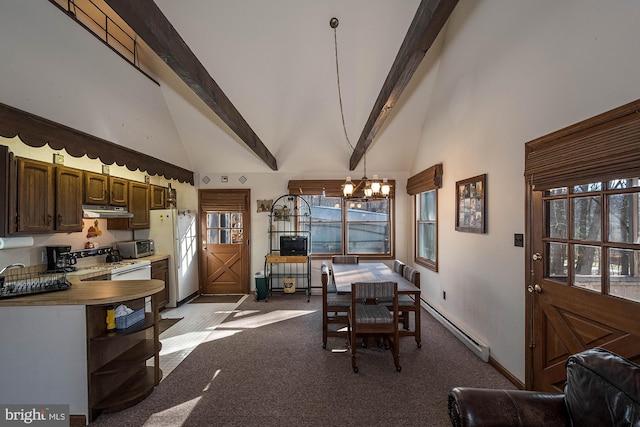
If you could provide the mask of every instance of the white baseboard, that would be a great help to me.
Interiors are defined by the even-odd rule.
[[[490,348],[453,323],[429,304],[423,300],[421,300],[421,306],[439,322],[479,357],[485,362],[489,361]]]

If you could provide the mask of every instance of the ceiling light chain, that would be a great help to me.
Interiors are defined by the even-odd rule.
[[[361,182],[365,185],[363,190],[366,199],[371,198],[376,198],[380,196],[384,198],[388,197],[390,193],[390,186],[386,177],[382,182],[378,179],[378,175],[373,175],[373,181],[369,180],[366,173],[366,149],[363,154],[364,166],[364,175]],[[334,42],[336,70],[338,93],[342,125],[346,141],[352,151],[356,151],[354,147],[351,143],[348,136],[344,116],[339,69],[338,53],[337,34],[337,28],[339,24],[339,20],[335,17],[330,19],[330,26],[334,31]],[[350,176],[346,176],[346,181],[343,185],[343,194],[345,198],[352,198],[357,188],[354,186]]]

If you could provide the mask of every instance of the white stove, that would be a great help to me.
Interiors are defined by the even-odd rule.
[[[112,263],[105,263],[104,267],[109,268],[111,272],[111,280],[147,280],[151,278],[151,264],[149,260],[126,260]]]

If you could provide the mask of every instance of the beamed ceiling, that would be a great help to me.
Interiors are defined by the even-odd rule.
[[[334,170],[355,170],[367,152],[368,169],[410,170],[410,157],[402,154],[414,152],[431,89],[424,79],[439,52],[430,49],[456,5],[458,0],[326,0],[278,0],[208,1],[138,0],[134,1],[104,0],[143,41],[142,59],[161,82],[170,111],[196,171],[225,170],[222,164],[244,156],[237,150],[239,145],[272,170],[279,170],[281,164],[290,164],[302,155],[323,157],[319,150],[338,150],[346,160]],[[334,34],[328,20],[338,17],[337,41],[345,125],[352,144],[347,144],[340,116],[334,50]],[[224,158],[205,165],[198,154],[212,150]]]

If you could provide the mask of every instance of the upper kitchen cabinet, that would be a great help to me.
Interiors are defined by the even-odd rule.
[[[133,218],[122,218],[108,219],[108,228],[121,230],[130,229],[148,229],[150,222],[150,185],[146,183],[129,181],[128,186],[129,199],[128,202],[128,211],[133,214]]]
[[[150,186],[151,195],[151,199],[150,204],[151,209],[164,209],[166,206],[166,202],[167,188],[155,185]]]
[[[84,176],[84,204],[93,205],[108,205],[109,198],[108,183],[108,176],[103,174],[96,173],[85,171]]]
[[[112,206],[121,206],[126,207],[128,202],[129,186],[129,182],[127,179],[110,176],[109,179],[109,189],[110,193],[109,200],[109,204]]]
[[[55,203],[56,219],[55,230],[63,232],[77,232],[82,231],[83,224],[82,215],[82,197],[83,171],[61,166],[55,166]]]
[[[54,215],[54,168],[52,164],[23,158],[17,158],[17,204],[16,233],[25,234],[52,232],[55,226]]]

